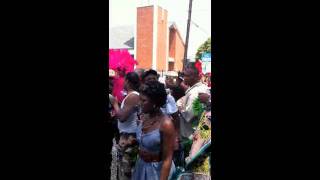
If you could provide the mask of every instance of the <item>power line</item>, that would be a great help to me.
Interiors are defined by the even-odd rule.
[[[208,34],[206,30],[205,30],[193,21],[190,22],[203,32],[207,35],[209,35],[209,32]]]

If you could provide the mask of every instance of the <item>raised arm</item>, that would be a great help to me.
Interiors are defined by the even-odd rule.
[[[131,114],[135,111],[137,106],[139,102],[139,96],[135,94],[133,94],[128,97],[127,97],[125,102],[124,107],[125,108],[121,109],[120,108],[117,101],[114,101],[113,107],[114,107],[115,112],[115,116],[118,117],[120,122],[122,122],[126,121]]]

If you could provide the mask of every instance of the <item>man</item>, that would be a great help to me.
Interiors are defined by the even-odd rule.
[[[203,93],[210,94],[209,88],[204,84],[200,81],[201,77],[201,69],[196,66],[195,63],[189,63],[186,67],[183,73],[184,79],[184,83],[190,87],[186,90],[185,95],[177,101],[177,105],[182,117],[182,119],[180,122],[180,135],[184,138],[192,139],[192,135],[194,132],[194,128],[193,130],[192,124],[198,117],[195,116],[193,112],[193,104],[194,100],[198,98],[199,94]]]
[[[170,94],[174,97],[175,101],[177,101],[182,97],[185,95],[185,91],[189,88],[183,83],[183,78],[181,77],[181,73],[179,73],[177,79],[176,77],[175,82],[168,78],[165,83],[167,88],[169,88],[171,93]]]

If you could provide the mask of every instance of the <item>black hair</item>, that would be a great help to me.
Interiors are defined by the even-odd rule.
[[[142,80],[142,75],[144,74],[145,70],[141,68],[137,68],[139,69],[135,69],[135,71],[139,76],[140,80]]]
[[[194,62],[191,62],[187,64],[186,67],[187,68],[188,68],[192,69],[195,75],[198,75],[200,73],[196,67]]]
[[[163,84],[158,81],[151,81],[146,83],[140,87],[140,93],[146,96],[158,107],[162,107],[166,104],[167,96],[167,95],[164,84]]]
[[[113,88],[113,83],[112,79],[109,78],[109,82],[108,91],[109,94],[112,94]]]
[[[138,74],[134,72],[130,72],[126,74],[125,79],[128,80],[130,86],[133,90],[138,91],[140,86],[140,82]]]
[[[158,74],[157,71],[156,71],[152,69],[149,70],[144,72],[142,76],[142,80],[144,80],[147,76],[152,75],[153,75],[157,76],[158,79]]]
[[[175,86],[171,88],[171,94],[174,98],[176,102],[177,101],[182,97],[185,95],[185,91],[179,86]]]

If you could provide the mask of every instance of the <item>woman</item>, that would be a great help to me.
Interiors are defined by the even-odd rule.
[[[137,109],[139,101],[139,94],[137,91],[139,87],[139,83],[140,81],[138,75],[133,72],[129,72],[125,77],[124,88],[128,94],[123,100],[120,107],[119,106],[116,97],[113,102],[113,106],[116,118],[118,121],[118,128],[120,133],[120,137],[118,143],[114,145],[113,152],[114,155],[112,167],[112,178],[116,178],[116,176],[121,180],[131,179],[131,177],[137,154],[138,149],[136,141],[136,135],[138,119],[137,116]]]
[[[167,95],[165,88],[163,84],[157,81],[151,81],[144,84],[140,89],[140,102],[142,112],[144,115],[142,119],[142,123],[138,126],[137,137],[139,144],[139,157],[135,167],[135,171],[133,175],[133,180],[168,180],[173,173],[175,168],[172,158],[174,150],[175,136],[175,131],[174,126],[171,119],[163,113],[160,109],[166,102]]]
[[[176,166],[179,165],[177,166],[181,165],[183,158],[182,159],[182,154],[179,154],[179,125],[180,117],[179,119],[178,109],[176,105],[176,101],[172,95],[167,91],[167,96],[166,103],[163,108],[162,106],[160,109],[165,115],[167,115],[172,118],[175,128],[175,132],[177,133],[176,138],[175,151],[173,156],[173,160]],[[158,74],[155,70],[149,69],[151,70],[146,71],[143,76],[142,79],[144,83],[146,83],[152,81],[158,81],[161,83],[158,79]]]

